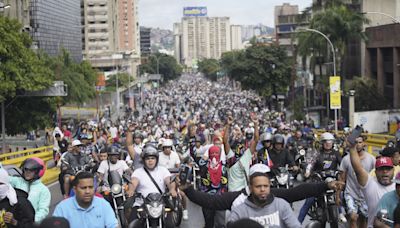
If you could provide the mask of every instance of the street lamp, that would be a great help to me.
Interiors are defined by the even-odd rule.
[[[362,14],[377,14],[385,16],[391,18],[394,23],[400,23],[400,21],[391,15],[381,12],[371,11],[367,11],[369,12],[362,12]]]
[[[336,76],[336,63],[335,50],[333,45],[329,38],[323,33],[318,30],[314,29],[306,28],[301,28],[297,30],[297,32],[301,32],[308,31],[320,34],[322,36],[327,40],[330,45],[333,57],[333,66],[334,76]],[[338,130],[337,121],[337,109],[334,109],[335,127],[335,132],[336,134]]]
[[[157,63],[157,74],[159,74],[159,57],[155,56],[157,55],[151,55],[156,59]],[[160,55],[160,57],[161,57],[161,56]]]

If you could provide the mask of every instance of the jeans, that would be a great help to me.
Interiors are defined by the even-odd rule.
[[[298,221],[301,223],[303,222],[306,216],[308,211],[311,207],[315,200],[315,198],[313,197],[311,198],[307,198],[305,202],[300,210],[298,217]]]

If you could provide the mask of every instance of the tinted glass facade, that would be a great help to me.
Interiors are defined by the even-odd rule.
[[[58,55],[61,49],[64,48],[69,51],[72,58],[77,61],[82,61],[82,37],[81,14],[80,0],[31,0],[30,3],[30,24],[32,28],[31,32],[32,37],[38,48],[42,49],[47,53],[52,56]]]

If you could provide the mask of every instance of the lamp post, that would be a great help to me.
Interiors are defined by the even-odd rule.
[[[369,12],[362,12],[362,14],[377,14],[385,16],[391,18],[394,23],[400,23],[400,21],[391,15],[381,12],[371,11],[367,11]]]
[[[355,96],[354,96],[356,91],[354,90],[350,90],[349,93],[349,123],[350,127],[354,128],[355,127],[354,124],[354,120],[355,104]]]
[[[302,28],[297,30],[299,32],[308,31],[320,34],[322,36],[327,40],[330,45],[332,53],[333,59],[333,71],[335,77],[336,75],[336,61],[335,50],[333,45],[329,38],[323,33],[318,30],[314,29],[306,28]],[[337,109],[334,109],[335,127],[335,132],[336,134],[338,130],[337,121]]]
[[[157,63],[157,74],[159,74],[159,57],[155,56],[157,55],[151,55],[156,59]]]

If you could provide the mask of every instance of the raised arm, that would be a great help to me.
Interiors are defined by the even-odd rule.
[[[129,154],[132,160],[136,159],[135,158],[135,153],[133,143],[133,137],[132,133],[135,129],[135,127],[134,125],[130,125],[128,128],[127,134],[126,137],[126,144],[128,151]]]
[[[256,147],[259,140],[259,122],[257,118],[258,117],[254,117],[253,119],[252,117],[252,120],[254,124],[254,139],[251,144],[250,149],[252,153],[253,154],[257,153]]]
[[[227,123],[225,126],[224,133],[224,139],[223,137],[224,147],[225,153],[228,154],[231,149],[229,142],[229,139],[230,129],[233,122],[233,118],[232,116],[228,116]]]
[[[352,145],[350,149],[350,155],[351,163],[357,178],[358,183],[363,187],[367,184],[368,178],[368,173],[363,167],[361,163],[361,160],[357,151],[355,147],[355,145]]]
[[[199,191],[195,190],[192,186],[184,190],[183,190],[188,198],[193,202],[198,205],[204,208],[212,210],[230,210],[232,205],[234,201],[241,193],[240,191],[232,192],[227,192],[223,193],[220,195],[213,195],[209,194]]]

